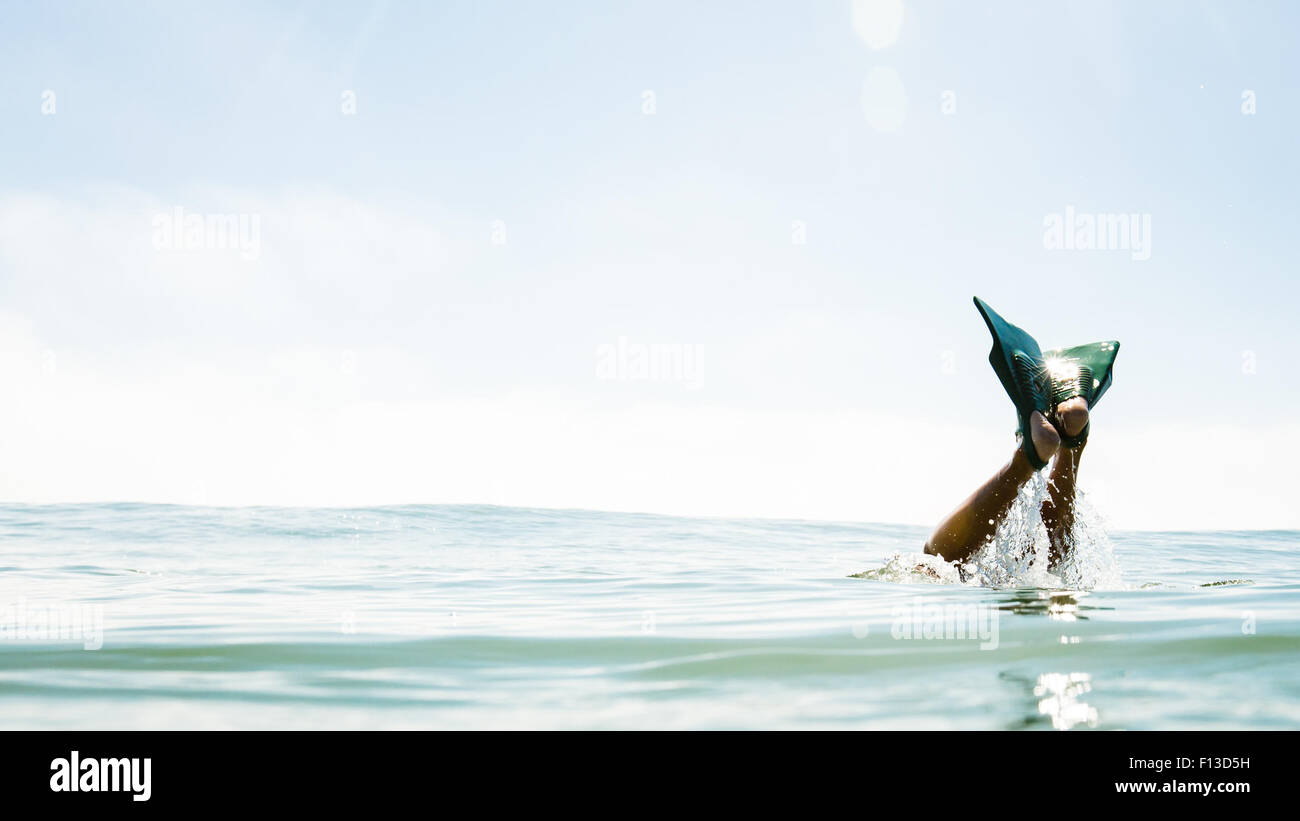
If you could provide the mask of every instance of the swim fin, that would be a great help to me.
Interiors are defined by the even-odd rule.
[[[1042,352],[1036,340],[1022,329],[1008,322],[982,300],[975,296],[974,301],[993,337],[989,361],[1016,407],[1023,450],[1033,468],[1040,469],[1047,464],[1039,458],[1029,435],[1029,417],[1035,409],[1054,424],[1053,413],[1057,405],[1073,397],[1082,397],[1088,401],[1090,412],[1111,384],[1113,363],[1120,343],[1110,341]],[[1091,422],[1075,437],[1061,436],[1062,445],[1076,447],[1086,442]]]
[[[1047,418],[1051,417],[1051,385],[1043,364],[1043,355],[1036,340],[1020,328],[1008,322],[978,297],[974,297],[975,305],[980,312],[993,338],[993,346],[990,352],[989,361],[1006,391],[1016,406],[1023,451],[1033,467],[1039,470],[1047,464],[1039,458],[1029,435],[1029,417],[1035,409]]]
[[[1120,342],[1111,340],[1063,349],[1051,349],[1044,354],[1045,365],[1052,380],[1052,403],[1054,407],[1073,397],[1082,397],[1087,401],[1090,415],[1103,394],[1108,390],[1112,381],[1114,361],[1120,346]],[[1061,432],[1061,444],[1072,449],[1086,442],[1090,427],[1090,420],[1078,435],[1070,437]]]

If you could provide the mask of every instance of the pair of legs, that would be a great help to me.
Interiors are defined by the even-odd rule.
[[[1041,513],[1049,538],[1049,561],[1052,567],[1064,559],[1069,548],[1069,534],[1073,528],[1075,487],[1078,466],[1084,446],[1065,448],[1060,445],[1060,431],[1071,437],[1081,432],[1088,421],[1087,400],[1077,397],[1058,405],[1051,421],[1036,411],[1032,414],[1029,434],[1038,456],[1045,461],[1051,460],[1047,500],[1043,502]],[[940,556],[948,561],[962,561],[980,549],[994,534],[998,524],[1010,508],[1021,488],[1035,472],[1024,452],[1018,447],[1011,459],[940,524],[925,545],[925,553]]]

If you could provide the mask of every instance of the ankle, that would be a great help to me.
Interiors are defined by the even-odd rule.
[[[1059,450],[1060,444],[1060,434],[1054,426],[1036,410],[1030,417],[1029,423],[1032,445],[1040,460],[1045,463],[1051,460]]]
[[[1057,425],[1064,436],[1073,437],[1082,432],[1087,425],[1089,420],[1088,403],[1083,397],[1073,397],[1058,405],[1054,414]]]

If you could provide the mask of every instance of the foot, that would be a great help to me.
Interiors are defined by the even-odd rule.
[[[1038,411],[1034,411],[1030,416],[1030,437],[1035,450],[1040,460],[1047,462],[1055,455],[1060,445],[1060,435],[1054,425],[1050,422]]]
[[[1066,437],[1073,437],[1082,432],[1088,423],[1089,416],[1087,400],[1081,397],[1075,397],[1065,401],[1058,405],[1054,414],[1057,426]]]

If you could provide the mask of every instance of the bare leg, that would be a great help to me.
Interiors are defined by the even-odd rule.
[[[1040,509],[1049,540],[1049,567],[1054,568],[1065,558],[1073,545],[1070,537],[1073,529],[1075,514],[1075,500],[1077,472],[1085,444],[1075,448],[1060,448],[1050,470],[1047,496]],[[1069,436],[1076,435],[1087,422],[1087,402],[1080,397],[1061,405],[1057,412],[1058,422]]]
[[[1065,558],[1071,547],[1070,535],[1073,529],[1075,509],[1074,505],[1077,471],[1083,448],[1060,448],[1050,470],[1047,489],[1048,494],[1040,509],[1049,540],[1049,567],[1055,567]]]
[[[925,553],[938,555],[948,561],[962,561],[982,547],[995,532],[997,525],[1010,507],[1020,489],[1036,473],[1023,451],[1018,447],[1010,461],[979,488],[938,526],[925,545]],[[1031,435],[1034,446],[1040,458],[1046,460],[1052,458],[1059,446],[1059,435],[1054,427],[1040,414],[1036,412],[1031,415]]]

